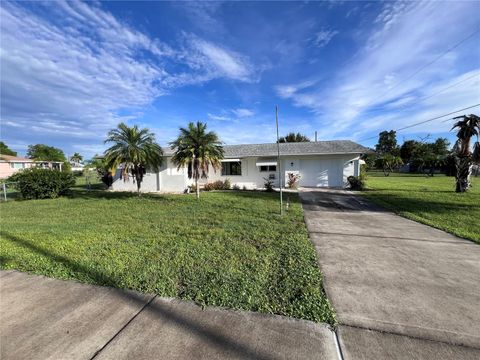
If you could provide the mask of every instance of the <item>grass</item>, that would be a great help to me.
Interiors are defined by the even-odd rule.
[[[113,193],[97,190],[87,192],[80,185],[70,197],[48,200],[13,201],[1,204],[0,268],[13,269],[64,279],[74,279],[87,283],[111,286],[195,301],[203,305],[211,305],[278,314],[321,322],[335,323],[333,311],[322,290],[322,279],[303,219],[303,214],[297,195],[290,194],[290,211],[281,218],[278,214],[278,203],[276,194],[241,191],[203,193],[199,202],[193,195],[138,196],[126,193]]]
[[[454,178],[441,175],[430,177],[424,175],[392,174],[388,177],[384,177],[383,174],[369,172],[367,180],[368,190],[364,194],[372,201],[397,213],[402,216],[446,231],[461,237],[480,243],[480,178],[472,177],[472,187],[467,193],[459,194],[454,192]]]

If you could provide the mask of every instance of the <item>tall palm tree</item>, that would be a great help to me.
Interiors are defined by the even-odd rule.
[[[139,194],[144,175],[147,169],[151,169],[158,171],[163,161],[163,151],[159,144],[156,143],[154,134],[147,128],[139,129],[137,125],[130,127],[121,122],[116,129],[110,130],[104,143],[112,143],[113,145],[105,151],[105,162],[110,169],[114,171],[123,163],[122,176],[127,180],[130,173],[133,177],[137,185],[137,190]]]
[[[473,114],[456,117],[455,119],[462,119],[455,123],[451,130],[457,128],[457,140],[454,146],[454,154],[456,169],[456,192],[466,192],[470,186],[470,174],[472,163],[480,163],[480,144],[479,140],[480,130],[480,117]],[[478,137],[472,153],[470,149],[471,145],[471,138],[475,136]]]
[[[83,157],[77,152],[76,152],[70,157],[70,161],[77,163],[80,163],[83,159]]]
[[[196,194],[198,200],[199,192],[198,181],[200,177],[207,178],[210,167],[215,171],[221,167],[221,161],[224,155],[222,144],[217,134],[213,131],[207,132],[207,125],[201,122],[194,123],[190,122],[187,128],[179,128],[180,132],[177,139],[169,144],[175,151],[171,161],[179,168],[187,166],[188,172],[188,177],[195,180]]]

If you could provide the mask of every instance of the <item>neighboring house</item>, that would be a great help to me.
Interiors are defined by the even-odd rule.
[[[288,173],[292,172],[300,174],[299,186],[308,187],[344,187],[347,183],[347,177],[351,175],[358,176],[360,171],[360,155],[370,150],[358,144],[347,140],[307,142],[297,143],[280,143],[280,158],[282,186],[285,186]],[[277,158],[277,144],[273,143],[263,144],[229,145],[224,146],[225,157],[222,161],[222,168],[215,173],[211,168],[208,179],[201,179],[200,184],[221,180],[229,179],[231,184],[250,189],[259,189],[264,188],[265,178],[273,179],[275,187],[279,187],[279,178]],[[142,192],[182,192],[194,182],[188,178],[186,168],[178,168],[170,161],[174,151],[167,148],[164,152],[165,158],[164,164],[159,172],[146,171],[141,187]],[[136,191],[136,186],[131,175],[126,179],[121,178],[120,168],[114,176],[113,190],[122,191]]]
[[[70,161],[71,169],[73,171],[83,171],[85,166],[83,163],[74,161]]]
[[[26,168],[37,167],[55,169],[61,170],[63,162],[47,161],[36,161],[32,159],[8,155],[0,155],[0,179],[6,178],[12,175],[18,171]]]

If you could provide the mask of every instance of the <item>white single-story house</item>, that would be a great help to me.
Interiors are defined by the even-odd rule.
[[[299,186],[304,187],[346,187],[348,175],[358,176],[360,171],[360,156],[368,151],[368,149],[354,142],[346,140],[287,143],[280,143],[280,175],[282,179],[281,183],[284,188],[289,174],[292,172],[300,175]],[[264,188],[265,178],[273,180],[275,188],[279,186],[279,171],[277,159],[277,143],[266,143],[263,144],[225,145],[222,163],[222,168],[214,172],[211,168],[208,179],[200,179],[199,184],[221,180],[229,179],[232,185],[236,185],[242,188],[253,189],[259,189]],[[193,184],[193,179],[188,179],[187,168],[178,168],[170,161],[174,151],[167,148],[164,152],[165,160],[163,166],[158,172],[146,171],[141,186],[141,192],[184,192],[189,185]],[[113,190],[120,191],[136,191],[136,184],[131,176],[126,179],[121,179],[121,173],[119,169],[114,177]]]

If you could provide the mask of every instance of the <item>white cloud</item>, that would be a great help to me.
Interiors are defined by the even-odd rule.
[[[232,112],[239,118],[250,117],[254,115],[255,114],[253,110],[242,108],[236,108],[238,109],[233,109]]]
[[[72,137],[98,141],[104,137],[106,131],[121,121],[127,121],[141,116],[141,109],[151,104],[154,99],[184,85],[201,83],[220,77],[249,82],[254,73],[248,59],[242,55],[197,37],[186,45],[175,49],[163,42],[137,30],[115,18],[111,13],[92,3],[59,1],[55,3],[40,3],[28,8],[21,4],[4,2],[0,3],[0,18],[1,103],[2,132],[4,136],[14,132],[14,128],[27,127],[32,131],[61,139]]]
[[[236,52],[223,48],[208,41],[201,39],[194,35],[186,34],[187,40],[190,47],[185,59],[193,69],[200,67],[206,69],[208,74],[213,78],[218,77],[224,77],[236,80],[251,82],[256,80],[254,69],[247,58]]]
[[[216,121],[225,121],[236,122],[239,120],[237,119],[253,117],[252,116],[256,114],[253,110],[244,108],[234,108],[236,109],[232,109],[226,110],[224,109],[220,111],[220,114],[214,114],[208,113],[207,115],[209,119]]]
[[[207,115],[209,119],[217,121],[231,121],[232,119],[231,117],[223,115],[216,115],[209,113]]]
[[[331,30],[323,29],[322,30],[316,33],[312,39],[313,44],[318,47],[320,47],[320,48],[325,46],[331,41],[333,37],[339,33],[339,32],[335,30]]]
[[[356,61],[349,63],[337,73],[328,85],[303,87],[302,83],[276,87],[277,93],[284,98],[289,99],[297,106],[306,107],[316,115],[319,127],[323,129],[322,138],[356,135],[361,136],[368,132],[382,130],[382,127],[397,128],[417,119],[422,119],[448,112],[479,102],[480,96],[478,86],[470,82],[416,104],[418,100],[434,94],[441,87],[459,80],[473,69],[478,72],[478,58],[471,51],[474,40],[457,48],[409,79],[410,75],[430,62],[472,32],[478,24],[470,15],[479,4],[464,2],[450,3],[422,2],[420,3],[387,3],[384,9],[378,16],[373,30],[365,39],[364,47],[355,56]],[[446,131],[447,125],[434,127],[430,124],[429,128],[436,132]],[[370,113],[371,109],[384,108],[384,112]],[[421,127],[412,129],[418,131]]]

